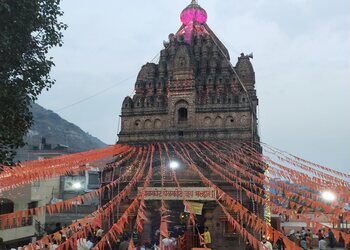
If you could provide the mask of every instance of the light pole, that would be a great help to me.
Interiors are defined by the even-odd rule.
[[[322,199],[326,201],[326,203],[331,203],[335,201],[337,197],[336,196],[333,192],[329,191],[325,190],[327,191],[323,191],[321,194]],[[332,224],[332,225],[334,229],[334,221]]]

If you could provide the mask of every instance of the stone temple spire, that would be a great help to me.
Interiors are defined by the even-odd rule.
[[[161,51],[158,63],[147,63],[142,66],[135,83],[135,94],[131,97],[126,97],[122,105],[121,124],[121,130],[118,137],[120,143],[134,143],[138,144],[184,140],[227,140],[250,141],[257,138],[257,119],[251,107],[251,101],[255,112],[258,104],[255,88],[255,73],[248,56],[241,56],[235,68],[236,74],[230,64],[228,50],[207,24],[207,12],[194,0],[188,0],[187,5],[181,13],[181,26],[175,34],[170,34]],[[242,82],[238,81],[238,74]],[[246,86],[246,92],[242,86]]]

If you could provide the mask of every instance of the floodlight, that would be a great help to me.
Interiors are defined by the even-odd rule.
[[[169,165],[171,169],[175,170],[176,169],[179,167],[179,163],[176,161],[171,161]]]
[[[82,184],[80,182],[77,182],[73,183],[72,187],[77,190],[81,189],[82,188]]]
[[[328,202],[332,202],[336,200],[336,196],[333,192],[329,191],[323,191],[321,194],[322,198],[326,201]]]

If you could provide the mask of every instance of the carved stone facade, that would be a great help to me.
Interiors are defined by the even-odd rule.
[[[122,105],[121,124],[121,130],[119,134],[119,143],[145,143],[159,141],[188,140],[212,140],[221,139],[244,140],[258,139],[256,109],[258,102],[255,89],[255,74],[249,56],[242,54],[233,68],[230,62],[229,53],[205,22],[193,24],[190,36],[190,40],[186,39],[188,28],[184,23],[176,34],[170,34],[168,39],[160,53],[159,64],[149,63],[144,65],[138,75],[135,85],[135,95],[131,97],[126,97]]]
[[[143,144],[158,142],[227,140],[238,141],[258,141],[256,108],[258,104],[255,87],[255,72],[248,56],[241,53],[235,66],[231,66],[229,52],[216,36],[206,23],[206,12],[194,1],[181,13],[182,26],[176,34],[170,34],[161,51],[158,64],[148,63],[141,67],[135,85],[135,94],[131,97],[126,97],[122,105],[121,126],[118,143]],[[204,201],[203,216],[197,216],[203,226],[208,226],[213,238],[212,249],[244,249],[245,245],[232,228],[216,203]],[[250,210],[260,213],[261,209],[238,189],[220,182],[220,178],[208,168],[194,152],[191,156],[204,175]],[[156,201],[147,203],[150,213],[143,234],[143,239],[152,239],[155,231],[159,228],[159,205]],[[181,187],[199,187],[204,186],[197,174],[188,169],[176,172]],[[152,186],[159,187],[161,182],[160,170],[161,160],[157,153],[153,159],[154,174],[152,178]],[[172,211],[177,212],[183,211],[182,201],[178,201],[176,206],[172,202]],[[170,149],[169,154],[176,160],[176,154]]]

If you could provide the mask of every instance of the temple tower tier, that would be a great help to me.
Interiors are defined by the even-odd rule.
[[[235,66],[231,65],[228,50],[216,36],[206,23],[207,13],[193,0],[192,2],[181,14],[182,25],[176,34],[170,34],[161,51],[158,64],[148,63],[141,68],[135,84],[135,94],[131,97],[126,97],[122,105],[121,122],[121,130],[118,135],[120,143],[128,143],[135,144],[162,141],[192,140],[216,140],[220,139],[245,141],[250,140],[258,140],[256,111],[258,103],[255,87],[255,73],[249,57],[241,53]]]

